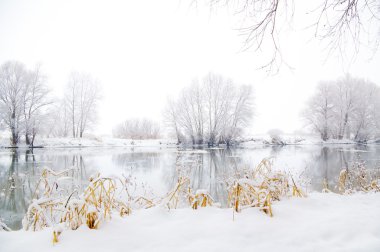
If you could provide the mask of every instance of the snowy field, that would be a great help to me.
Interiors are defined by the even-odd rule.
[[[271,218],[254,208],[244,210],[240,213],[233,215],[232,209],[206,208],[198,210],[186,209],[168,210],[158,207],[145,210],[137,210],[127,217],[123,218],[116,216],[109,222],[103,223],[98,230],[90,230],[84,225],[75,231],[66,230],[60,235],[58,244],[52,245],[52,228],[37,232],[18,231],[14,232],[0,232],[0,251],[24,251],[151,251],[358,251],[375,252],[380,251],[380,194],[358,194],[345,196],[334,194],[311,193],[307,198],[289,198],[273,204],[274,216]]]

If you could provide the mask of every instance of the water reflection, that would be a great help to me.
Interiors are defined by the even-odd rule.
[[[10,153],[6,156],[10,160],[5,161],[6,158],[2,155],[0,165],[1,169],[0,178],[0,193],[1,197],[0,202],[0,213],[3,219],[5,218],[11,229],[20,228],[20,224],[18,220],[23,216],[27,209],[33,190],[33,179],[31,179],[35,173],[36,167],[35,169],[36,163],[32,152],[29,150],[21,155],[20,152],[16,151]]]
[[[323,181],[326,181],[329,188],[334,191],[337,191],[336,186],[338,182],[339,174],[342,169],[351,169],[355,164],[362,163],[369,169],[379,169],[380,165],[380,158],[379,160],[380,148],[377,146],[367,146],[360,145],[356,146],[348,146],[332,148],[330,147],[321,147],[319,152],[311,153],[312,157],[310,162],[310,166],[307,170],[307,177],[311,180],[312,190],[321,191],[323,187]]]
[[[125,175],[131,174],[140,180],[146,182],[158,196],[164,194],[174,186],[177,180],[179,168],[186,171],[191,181],[191,186],[194,190],[205,189],[209,191],[212,197],[226,207],[226,186],[222,178],[243,168],[252,168],[264,158],[269,157],[275,157],[274,169],[289,171],[293,174],[302,174],[310,180],[311,190],[321,191],[324,179],[333,191],[337,181],[340,170],[344,168],[350,168],[356,162],[365,162],[368,168],[378,169],[379,165],[380,147],[376,146],[300,146],[266,147],[259,146],[250,148],[193,150],[162,149],[156,148],[149,149],[143,148],[125,149],[121,148],[107,149],[98,148],[94,149],[69,149],[8,150],[0,150],[0,215],[12,229],[21,229],[21,220],[32,198],[43,168],[47,167],[56,171],[73,168],[69,174],[72,178],[69,190],[82,189],[87,185],[89,176],[98,171],[106,175],[110,174]]]

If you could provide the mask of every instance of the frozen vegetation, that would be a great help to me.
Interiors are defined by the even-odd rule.
[[[201,248],[207,251],[250,251],[254,250],[283,251],[378,251],[380,247],[378,212],[380,211],[379,175],[360,167],[350,170],[342,170],[338,184],[330,188],[325,186],[323,193],[317,192],[305,193],[302,181],[294,182],[292,175],[272,170],[270,160],[263,160],[254,170],[243,169],[226,177],[228,202],[227,207],[222,207],[209,196],[207,190],[191,190],[187,173],[191,167],[182,166],[178,171],[178,182],[167,194],[160,196],[153,196],[145,191],[132,177],[102,177],[98,175],[91,177],[88,187],[82,192],[64,193],[70,191],[69,169],[57,173],[46,168],[42,173],[36,191],[38,198],[31,203],[23,221],[24,231],[0,232],[0,244],[9,251],[23,251],[27,248],[33,248],[37,251],[89,249],[93,251],[116,250],[145,251],[149,250],[162,251],[193,251]]]
[[[39,138],[35,140],[34,147],[52,148],[77,147],[157,147],[166,148],[189,147],[195,147],[191,144],[184,143],[178,144],[177,139],[131,139],[108,137],[97,137],[75,138],[52,137],[48,138]],[[276,146],[287,145],[324,145],[347,144],[357,144],[357,142],[349,139],[331,139],[323,142],[318,136],[309,135],[305,136],[301,136],[292,134],[285,134],[281,135],[281,141],[275,140],[268,134],[263,134],[261,135],[256,135],[249,137],[238,139],[232,144],[235,146],[245,147],[254,146],[261,146],[272,145]],[[0,138],[0,148],[12,147],[9,143],[9,138],[4,136]],[[17,146],[20,148],[28,148],[30,147],[22,142]],[[377,144],[376,140],[369,141],[365,144]],[[207,143],[203,145],[195,145],[197,147],[207,147]],[[225,147],[225,144],[220,144],[219,147]]]

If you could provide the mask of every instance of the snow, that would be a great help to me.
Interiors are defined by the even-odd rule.
[[[70,138],[43,138],[37,137],[34,146],[48,148],[70,148],[97,147],[159,147],[163,148],[178,147],[176,139],[150,139],[142,140],[124,139],[109,137]],[[331,139],[327,141],[322,141],[319,136],[311,135],[300,136],[293,134],[285,134],[281,136],[282,142],[287,145],[326,145],[349,144],[357,144],[355,141],[347,139],[338,140],[336,139]],[[278,145],[278,143],[272,143],[271,137],[267,134],[260,135],[256,135],[245,138],[238,141],[240,147],[245,147],[269,145]],[[0,133],[0,147],[10,147],[9,137],[2,137]],[[201,153],[203,150],[194,150],[192,145],[184,145],[181,147],[192,147],[186,151],[197,153]],[[17,146],[23,148],[29,148],[24,143],[21,143]],[[374,140],[367,143],[368,144],[379,144]],[[213,147],[207,149],[223,149],[223,147]],[[204,147],[208,145],[201,145],[197,147]]]
[[[358,144],[354,141],[349,139],[330,139],[326,141],[321,140],[320,136],[314,135],[283,134],[281,137],[281,141],[286,145],[328,145],[351,144]],[[259,135],[254,135],[247,138],[241,140],[241,146],[244,147],[254,146],[261,145],[278,145],[278,143],[272,143],[272,139],[269,134],[261,134]],[[376,144],[376,141],[369,141],[368,144]]]
[[[159,139],[141,140],[123,139],[108,137],[93,137],[91,138],[37,138],[33,146],[46,148],[75,147],[165,147],[176,146],[176,141],[169,139]],[[9,138],[0,138],[0,147],[9,147]],[[18,147],[27,147],[21,143]]]
[[[169,211],[163,208],[157,207],[145,210],[136,210],[129,216],[122,218],[115,215],[111,221],[102,223],[98,230],[91,230],[82,225],[77,231],[65,230],[59,237],[59,242],[53,246],[52,240],[54,227],[36,232],[17,231],[13,232],[0,232],[0,251],[7,251],[85,251],[232,251],[380,251],[380,194],[363,194],[345,195],[312,193],[306,198],[289,198],[273,204],[274,217],[270,218],[255,208],[249,208],[233,215],[232,209],[208,208],[193,210],[189,208]]]

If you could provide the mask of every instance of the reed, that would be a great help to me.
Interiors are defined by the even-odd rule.
[[[289,191],[288,174],[277,172],[272,172],[271,163],[269,159],[263,159],[256,168],[251,171],[249,170],[244,173],[243,178],[237,178],[232,182],[228,188],[228,204],[235,212],[239,212],[243,209],[249,207],[257,207],[269,216],[273,216],[272,207],[272,202],[280,200],[284,196],[289,196]],[[292,196],[301,197],[305,197],[304,194],[291,177],[293,185],[292,188]]]
[[[379,187],[380,179],[380,170],[371,169],[367,169],[364,164],[358,163],[349,169],[348,168],[341,170],[338,180],[338,189],[339,193],[344,194],[350,194],[356,192],[380,192],[380,185]]]
[[[210,194],[205,190],[197,190],[195,194],[193,194],[191,189],[189,187],[188,193],[188,197],[189,205],[195,210],[199,208],[197,207],[202,207],[213,206],[214,202],[214,201]]]
[[[161,205],[165,205],[169,210],[171,209],[175,209],[177,208],[180,201],[181,200],[186,198],[188,189],[189,187],[190,181],[189,177],[179,176],[176,184],[174,188],[166,194],[166,196],[162,198],[160,203]]]
[[[179,207],[186,206],[196,209],[218,205],[207,190],[197,189],[194,194],[189,178],[184,170],[178,169],[178,178],[174,187],[162,197],[152,198],[145,195],[134,195],[136,190],[130,190],[129,185],[137,186],[131,182],[130,177],[120,178],[103,177],[99,174],[90,178],[89,184],[80,195],[76,190],[65,197],[53,189],[59,187],[59,178],[66,174],[69,170],[58,173],[45,169],[37,186],[44,185],[44,190],[40,199],[35,199],[29,207],[23,221],[24,230],[38,231],[46,227],[54,227],[53,234],[53,243],[57,243],[64,228],[75,230],[84,224],[90,229],[98,229],[104,221],[110,220],[115,213],[124,216],[129,216],[136,207],[145,209],[158,206],[162,206],[168,209],[175,209]],[[227,192],[228,206],[232,208],[234,212],[240,212],[247,207],[255,207],[262,211],[269,216],[273,216],[272,204],[286,196],[305,197],[305,195],[297,185],[292,177],[284,173],[272,171],[272,162],[268,159],[263,159],[255,169],[247,170],[235,177],[229,177],[227,184],[228,188]],[[379,187],[374,182],[371,187]],[[291,178],[292,186],[288,186]]]

